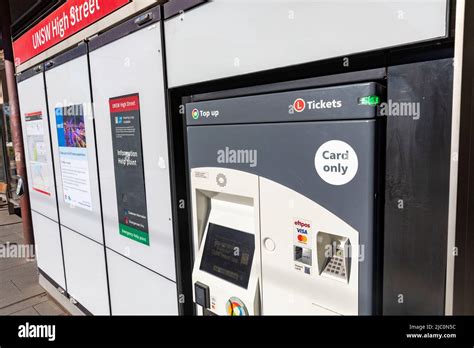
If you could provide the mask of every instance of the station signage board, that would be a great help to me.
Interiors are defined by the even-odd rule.
[[[13,46],[16,66],[24,63],[36,56],[108,15],[130,2],[132,0],[68,0],[62,5],[13,42]]]

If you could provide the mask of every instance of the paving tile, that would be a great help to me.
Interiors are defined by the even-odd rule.
[[[40,315],[45,316],[54,316],[63,315],[66,313],[57,304],[50,300],[49,300],[34,306],[34,308]]]
[[[23,221],[18,216],[14,215],[10,215],[9,216],[8,211],[0,211],[0,226],[15,223],[20,223]]]
[[[37,263],[29,261],[23,258],[10,258],[0,258],[0,316],[5,315],[20,315],[24,316],[39,315],[69,315],[64,309],[52,300],[42,287],[38,284],[38,274]],[[13,243],[21,245],[23,242],[23,234],[21,220],[16,216],[10,216],[5,208],[0,207],[0,244]]]
[[[30,287],[23,291],[22,291],[15,295],[7,297],[0,297],[0,309],[3,309],[16,303],[23,301],[32,297],[40,295],[45,293],[45,290],[39,285],[35,285]]]
[[[17,266],[3,270],[0,271],[0,279],[1,281],[14,279],[18,277],[20,278],[36,272],[36,263],[34,262],[25,262]],[[0,262],[2,262],[1,258]]]
[[[0,271],[8,270],[25,264],[29,262],[25,259],[19,258],[0,258]]]
[[[22,221],[17,219],[17,218],[8,217],[4,217],[4,216],[0,214],[0,228],[10,229],[10,230],[14,229],[16,231],[21,232],[22,230]]]
[[[39,304],[43,302],[45,302],[49,300],[49,296],[45,293],[44,293],[22,301],[16,303],[1,309],[0,310],[0,316],[10,315],[14,313]]]
[[[8,281],[4,281],[0,282],[0,296],[2,299],[14,296],[20,294],[21,292],[14,284],[11,280],[6,280]]]
[[[22,236],[23,232],[21,223],[17,223],[5,225],[2,225],[2,217],[0,217],[0,236],[2,239],[5,235],[6,236],[14,234],[17,235]]]
[[[32,307],[30,307],[25,309],[11,314],[11,315],[16,316],[39,316],[39,313]]]
[[[13,244],[17,244],[21,245],[23,242],[23,236],[18,234],[11,234],[4,236],[0,237],[0,244],[4,244],[4,245],[8,243]]]
[[[15,268],[12,275],[11,280],[14,284],[16,286],[22,291],[26,290],[30,287],[38,284],[39,275],[37,270],[36,263],[28,263],[23,266]]]
[[[0,238],[5,239],[3,238],[11,237],[20,238],[22,243],[23,241],[23,231],[21,226],[23,225],[19,224],[14,224],[12,225],[0,226]]]

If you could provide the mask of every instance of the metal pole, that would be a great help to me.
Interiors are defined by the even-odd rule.
[[[11,174],[9,168],[10,167],[9,162],[8,150],[6,144],[8,140],[7,133],[7,120],[4,110],[1,111],[2,116],[1,125],[1,136],[2,144],[1,144],[3,164],[4,168],[5,182],[7,186],[6,194],[6,198],[7,206],[9,207],[11,195],[10,189],[10,181],[11,183],[10,176]]]
[[[24,194],[20,199],[20,204],[23,226],[24,244],[34,246],[34,240],[31,215],[27,179],[21,121],[17,88],[15,74],[14,58],[11,37],[11,21],[9,0],[0,0],[0,20],[2,23],[2,37],[4,52],[6,81],[7,83],[7,91],[9,99],[10,123],[15,154],[15,159],[18,175],[23,179],[24,187]]]
[[[3,46],[0,46],[0,49],[2,49],[0,57],[2,66],[2,70],[0,72],[1,85],[3,98],[2,107],[0,111],[1,117],[1,131],[2,145],[1,143],[3,165],[3,169],[6,187],[5,193],[6,199],[6,203],[10,214],[14,213],[11,208],[10,202],[11,196],[11,190],[9,189],[11,184],[11,175],[9,161],[9,157],[7,145],[8,139],[7,119],[5,109],[4,111],[4,106],[8,101],[8,95],[4,89],[6,88],[6,78],[4,68],[4,62]],[[1,27],[0,29],[0,36],[1,34]]]

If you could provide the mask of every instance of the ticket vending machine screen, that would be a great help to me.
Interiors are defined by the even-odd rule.
[[[209,223],[208,230],[201,263],[200,270],[204,271],[243,288],[247,289],[250,276],[255,248],[255,242],[254,235],[215,224]]]

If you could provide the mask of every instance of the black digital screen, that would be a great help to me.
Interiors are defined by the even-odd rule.
[[[209,225],[202,258],[200,268],[201,270],[237,285],[246,289],[248,285],[251,270],[255,247],[255,240],[254,235],[245,232],[210,223]]]

